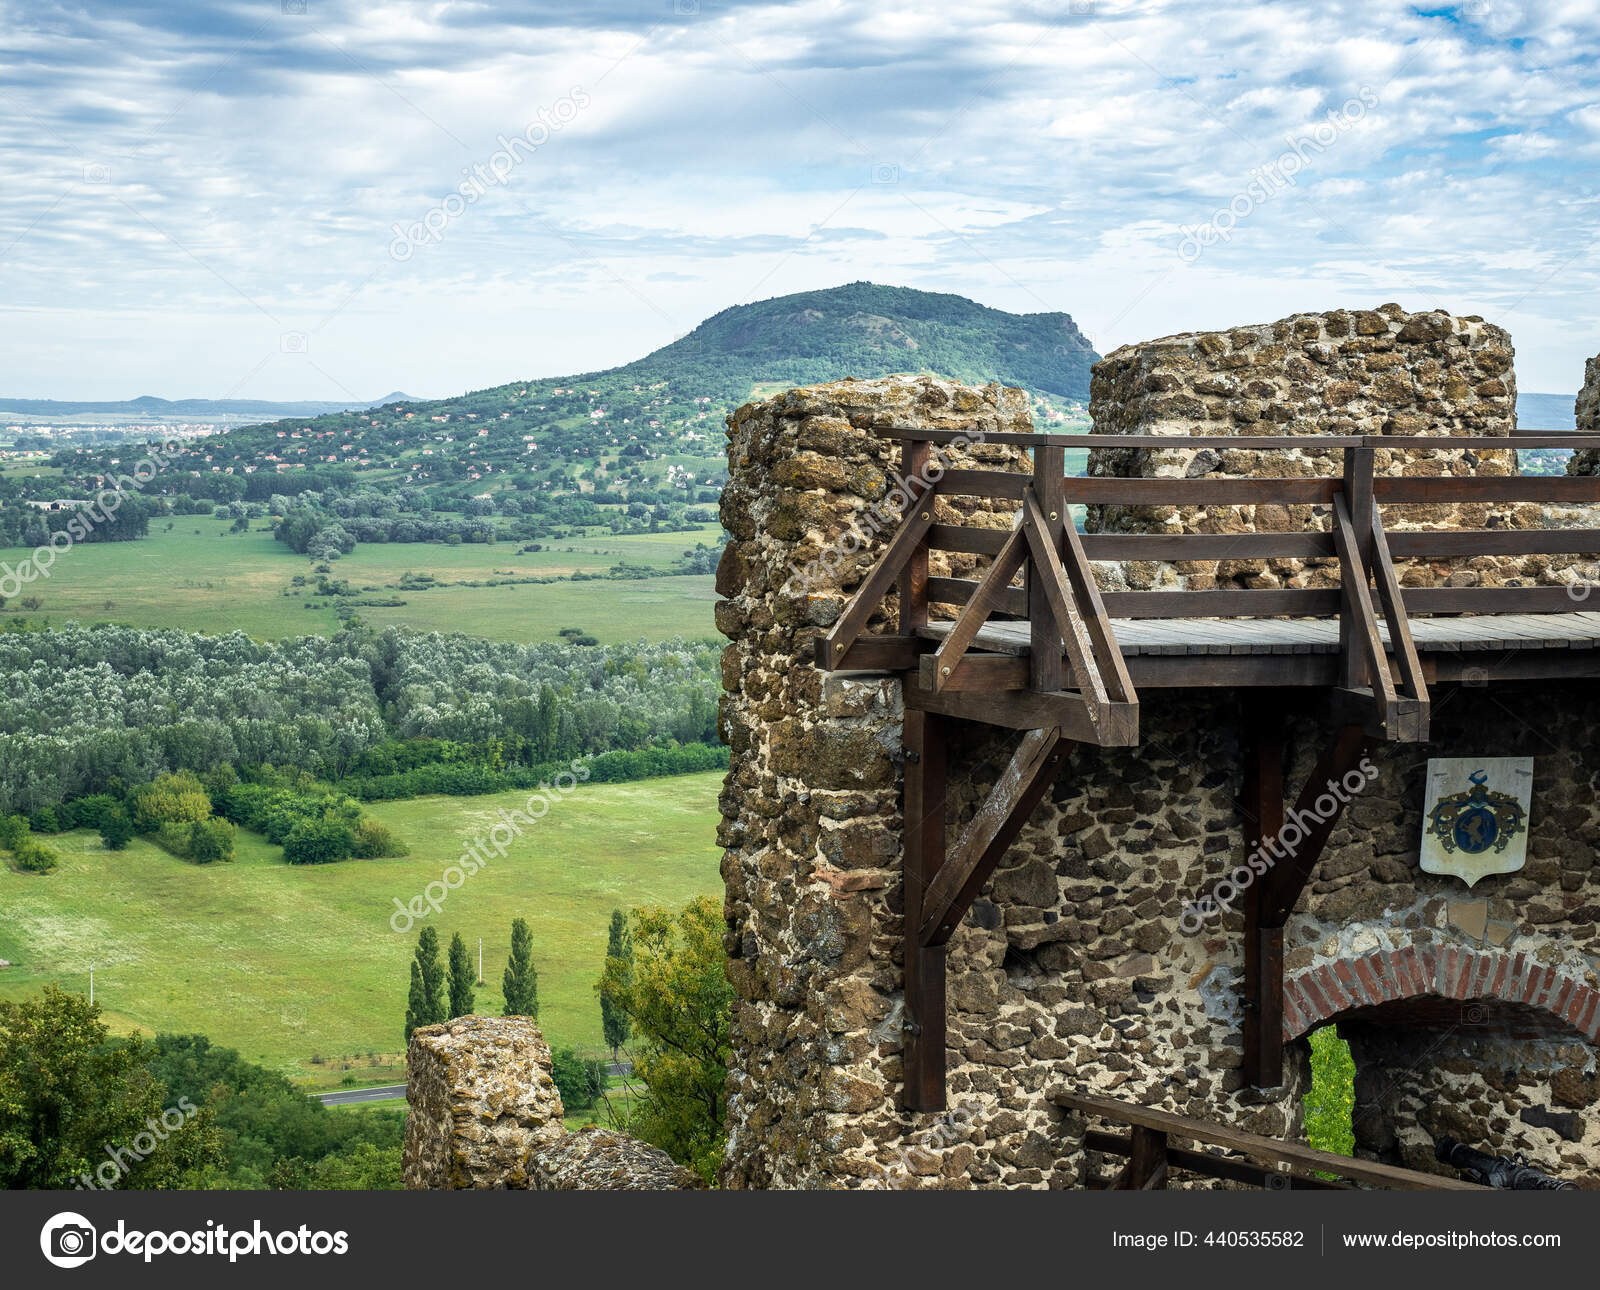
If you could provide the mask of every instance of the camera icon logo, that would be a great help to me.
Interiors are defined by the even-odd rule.
[[[92,163],[85,166],[84,171],[84,179],[86,183],[95,184],[105,184],[109,182],[110,176],[109,167],[102,163]]]
[[[899,183],[900,173],[899,165],[893,164],[881,163],[873,166],[870,180],[875,184],[890,185]]]
[[[308,352],[309,344],[307,335],[303,332],[291,331],[282,334],[280,338],[280,350],[285,353],[302,354]]]
[[[97,1232],[91,1223],[80,1214],[62,1211],[47,1221],[41,1232],[41,1249],[45,1259],[53,1265],[66,1268],[78,1267],[94,1258],[97,1252]]]
[[[700,9],[699,0],[674,0],[673,9],[674,15],[680,17],[691,17],[698,16]]]
[[[283,15],[304,15],[308,12],[306,0],[282,0],[281,7]]]

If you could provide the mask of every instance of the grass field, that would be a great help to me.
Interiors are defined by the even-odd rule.
[[[358,1076],[368,1053],[393,1053],[401,1049],[410,957],[421,925],[401,935],[389,927],[395,899],[407,902],[460,856],[464,843],[527,796],[512,793],[473,798],[425,798],[370,806],[412,848],[409,857],[293,868],[260,836],[241,833],[234,863],[198,868],[139,840],[122,853],[106,852],[95,835],[81,831],[50,839],[64,857],[57,872],[39,877],[0,867],[0,955],[15,965],[0,971],[0,997],[19,998],[51,980],[81,991],[94,960],[96,999],[117,1031],[200,1032],[290,1076],[327,1084],[330,1060],[355,1055]],[[483,937],[485,983],[478,993],[478,1010],[498,1012],[511,918],[525,916],[532,930],[544,1029],[549,1039],[599,1053],[602,1043],[593,985],[602,967],[610,911],[651,902],[677,907],[695,896],[721,891],[714,833],[720,773],[579,788],[456,891],[432,921],[445,944],[459,930],[474,954]]]
[[[402,607],[363,607],[357,612],[377,626],[402,625],[424,630],[457,631],[517,642],[553,639],[562,627],[579,626],[605,642],[714,636],[712,578],[708,574],[639,580],[463,587],[401,592],[386,589],[408,571],[429,573],[442,582],[485,581],[498,575],[539,576],[602,573],[621,560],[663,569],[698,542],[715,543],[718,525],[704,525],[685,533],[585,537],[546,542],[544,551],[518,555],[517,544],[363,544],[332,568],[354,588],[376,587],[365,596],[406,600]],[[58,556],[49,576],[27,588],[44,602],[33,616],[57,625],[71,619],[212,632],[239,630],[260,639],[337,631],[336,600],[289,587],[294,575],[311,575],[312,564],[257,527],[247,534],[228,535],[229,522],[204,515],[156,520],[144,541],[81,544]],[[15,567],[31,554],[27,548],[0,549],[0,563]],[[18,595],[3,613],[24,614]]]

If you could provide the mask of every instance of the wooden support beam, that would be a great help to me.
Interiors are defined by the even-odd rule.
[[[1112,1190],[1147,1190],[1164,1189],[1168,1164],[1168,1137],[1165,1132],[1143,1126],[1132,1127],[1128,1162],[1113,1185]]]
[[[1105,684],[1060,558],[1060,526],[1053,525],[1031,494],[1025,497],[1022,527],[1031,552],[1030,595],[1037,595],[1033,615],[1030,657],[1033,662],[1035,679],[1040,675],[1038,660],[1042,650],[1055,661],[1055,684],[1046,688],[1035,683],[1034,689],[1062,689],[1060,659],[1063,646],[1071,663],[1072,678],[1089,705],[1091,716],[1098,728],[1109,719],[1109,701]]]
[[[1166,1153],[1169,1168],[1242,1183],[1249,1186],[1266,1187],[1273,1182],[1286,1183],[1290,1189],[1327,1190],[1352,1190],[1347,1184],[1320,1178],[1312,1174],[1280,1170],[1210,1151],[1199,1151],[1173,1146],[1169,1142]],[[1091,1128],[1085,1132],[1083,1142],[1085,1150],[1126,1158],[1132,1152],[1132,1138]]]
[[[917,934],[925,911],[927,887],[945,859],[947,744],[944,718],[910,710],[905,714],[902,738],[906,756],[903,806],[904,828],[903,892],[904,912],[904,1025],[903,1030],[904,1106],[912,1111],[942,1111],[946,1104],[945,1075],[946,1018],[945,981],[945,945],[925,945]]]
[[[1064,566],[1079,603],[1084,609],[1085,626],[1093,646],[1111,701],[1132,707],[1132,716],[1136,730],[1138,697],[1131,680],[1103,598],[1075,526],[1069,521],[1064,527]]]
[[[1321,1171],[1380,1188],[1468,1191],[1486,1191],[1484,1187],[1452,1177],[1436,1175],[1319,1150],[1300,1143],[1271,1138],[1223,1124],[1199,1120],[1132,1103],[1059,1089],[1048,1094],[1051,1103],[1081,1114],[1097,1116],[1114,1123],[1147,1128],[1175,1138],[1218,1146],[1268,1166],[1284,1165],[1299,1172]]]
[[[1248,1083],[1259,1088],[1274,1087],[1282,1083],[1282,927],[1264,928],[1260,924],[1262,884],[1256,881],[1244,892],[1243,1074]],[[1283,762],[1283,703],[1268,690],[1248,693],[1244,717],[1244,778],[1242,800],[1246,868],[1272,858],[1263,842],[1277,837],[1282,830],[1284,813]]]
[[[1341,784],[1347,774],[1358,770],[1376,743],[1361,726],[1347,725],[1336,730],[1332,743],[1325,749],[1277,838],[1267,845],[1274,863],[1254,886],[1260,889],[1260,925],[1281,927],[1286,922],[1350,796]],[[1319,798],[1333,796],[1336,809],[1327,813],[1316,808]],[[1291,840],[1288,835],[1291,824],[1299,836]],[[1338,792],[1330,790],[1329,784],[1337,786]]]
[[[1034,478],[1024,498],[1023,528],[1027,529],[1031,520],[1036,529],[1027,533],[1032,558],[1027,569],[1026,580],[1029,596],[1031,641],[1030,660],[1032,689],[1043,693],[1066,689],[1061,643],[1072,627],[1061,611],[1061,592],[1054,579],[1059,572],[1060,553],[1066,508],[1064,498],[1064,449],[1058,445],[1041,445],[1033,450]],[[1080,676],[1077,687],[1087,695],[1091,692]],[[1082,653],[1087,654],[1087,641],[1082,641]],[[1077,654],[1073,654],[1075,672],[1077,667]]]
[[[816,641],[816,666],[828,671],[900,671],[917,668],[919,658],[932,649],[932,642],[895,636],[868,635],[856,639],[843,654],[830,659],[831,646],[826,638]]]
[[[936,488],[931,486],[909,505],[894,536],[825,639],[827,659],[842,658],[861,632],[891,586],[895,584],[902,570],[924,541],[933,519]],[[832,667],[831,663],[818,666]]]
[[[1059,728],[1028,730],[988,796],[964,829],[926,890],[918,935],[920,945],[944,945],[1053,780],[1061,761],[1061,733]]]
[[[897,635],[910,638],[928,622],[929,541],[926,535],[911,549],[897,579],[899,608],[898,612]],[[901,446],[901,477],[909,483],[925,480],[931,456],[931,446],[925,441],[907,440]],[[928,501],[931,510],[931,497]]]
[[[1032,679],[1028,659],[1011,655],[983,654],[968,654],[952,671],[943,688],[946,694],[962,691],[997,692],[1027,690]],[[919,684],[926,690],[932,691],[935,659],[929,653],[920,659]]]
[[[1399,677],[1400,694],[1415,705],[1409,715],[1401,713],[1402,727],[1395,737],[1412,742],[1426,741],[1429,735],[1430,701],[1422,666],[1414,641],[1387,538],[1378,509],[1374,503],[1371,519],[1373,571],[1379,599],[1389,631],[1389,639]]]
[[[1076,691],[1041,695],[1028,690],[1000,691],[947,690],[941,694],[915,686],[905,686],[903,696],[906,708],[984,724],[1023,731],[1049,727],[1059,729],[1064,738],[1104,746],[1135,746],[1138,741],[1136,705],[1112,705],[1110,721],[1098,729],[1090,718],[1085,700]]]
[[[981,578],[976,589],[937,651],[935,657],[934,690],[941,690],[983,625],[998,606],[1000,597],[1022,565],[1027,549],[1026,538],[1021,529],[1016,529]]]

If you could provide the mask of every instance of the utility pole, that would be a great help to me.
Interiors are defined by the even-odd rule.
[[[94,973],[95,963],[91,962],[89,966],[89,991],[88,1002],[92,1007],[94,1000]]]
[[[478,971],[476,985],[483,986],[483,937],[478,937]]]

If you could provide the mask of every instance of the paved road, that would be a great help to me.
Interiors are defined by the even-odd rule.
[[[406,1085],[402,1083],[392,1085],[378,1086],[366,1088],[341,1090],[314,1095],[326,1106],[344,1105],[385,1100],[405,1097]]]
[[[313,1095],[325,1106],[347,1105],[405,1097],[406,1084],[397,1084],[355,1089],[347,1089]],[[631,1074],[631,1062],[607,1062],[608,1071],[613,1077]]]

